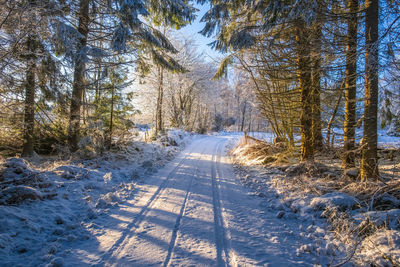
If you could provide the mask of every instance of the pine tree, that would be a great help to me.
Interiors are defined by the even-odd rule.
[[[364,112],[364,132],[362,144],[361,175],[362,180],[378,178],[379,173],[378,170],[377,142],[377,117],[378,95],[378,72],[379,58],[378,54],[379,36],[378,28],[379,20],[379,0],[366,0],[365,6],[366,14],[365,36],[366,40],[365,57],[365,89]]]
[[[139,69],[146,69],[147,67],[141,65],[145,64],[145,60],[140,57],[144,55],[150,55],[154,63],[162,66],[170,70],[181,70],[181,66],[167,53],[176,53],[177,51],[163,34],[150,24],[164,24],[164,25],[178,28],[190,22],[194,19],[194,15],[195,9],[189,5],[186,0],[173,1],[161,0],[163,1],[149,0],[114,0],[108,2],[108,7],[105,11],[111,20],[116,21],[117,25],[112,35],[111,47],[120,54],[129,52],[137,55],[136,61]],[[85,86],[84,82],[86,59],[87,53],[91,50],[87,43],[90,32],[89,22],[93,19],[90,15],[96,15],[96,11],[89,12],[90,3],[94,4],[92,0],[79,0],[78,25],[79,41],[75,50],[78,55],[74,60],[74,79],[71,103],[69,135],[69,140],[70,146],[73,151],[77,149],[79,140],[80,130],[80,116]]]
[[[36,38],[33,34],[29,34],[26,41],[27,61],[26,73],[25,88],[25,95],[24,118],[24,142],[22,154],[23,157],[29,157],[33,156],[34,152],[34,140],[35,110],[35,106],[36,74],[36,62],[37,42]]]
[[[318,1],[314,11],[315,13],[315,21],[312,26],[312,34],[311,38],[312,52],[312,114],[312,134],[313,146],[315,150],[321,150],[323,146],[322,126],[321,117],[321,78],[322,47],[322,42],[323,34],[322,30],[323,22],[323,14],[325,13],[322,7],[322,1]]]
[[[211,9],[204,15],[203,20],[207,22],[202,32],[205,35],[210,35],[217,31],[217,40],[212,44],[215,48],[224,52],[232,53],[222,61],[215,77],[220,77],[226,73],[227,66],[238,59],[243,67],[248,70],[255,84],[261,98],[265,98],[271,105],[272,93],[268,88],[271,81],[266,81],[261,87],[257,80],[261,77],[265,77],[267,72],[273,81],[281,79],[282,84],[286,84],[288,89],[297,84],[300,94],[300,129],[302,137],[301,160],[313,160],[314,155],[313,142],[313,117],[316,141],[321,139],[320,132],[321,127],[317,117],[320,110],[318,102],[318,88],[313,91],[312,82],[312,58],[310,46],[313,37],[309,31],[309,27],[315,23],[317,9],[312,3],[304,1],[291,1],[287,2],[277,1],[261,1],[254,3],[250,1],[235,1],[231,2],[221,1],[213,1]],[[255,49],[254,61],[250,65],[256,64],[258,69],[254,70],[242,59],[240,54],[248,52],[253,53]],[[315,60],[314,80],[318,84],[319,60]],[[271,55],[274,61],[265,60],[264,54],[272,49],[276,49]],[[292,127],[290,123],[282,123],[288,133]],[[280,67],[287,70],[287,77],[279,73]],[[268,109],[275,113],[276,106],[274,102]],[[297,71],[297,81],[289,74]],[[276,123],[272,123],[275,127],[274,131],[281,135]],[[263,93],[262,86],[267,86],[267,94]],[[282,107],[282,102],[277,98],[277,105]],[[283,44],[287,50],[281,49]],[[259,68],[258,64],[266,64]],[[277,113],[273,117],[276,122]]]
[[[61,8],[57,0],[51,3],[39,1],[5,1],[1,6],[1,12],[5,12],[6,14],[1,23],[1,35],[3,47],[2,56],[2,80],[22,80],[21,86],[24,90],[23,123],[24,127],[23,134],[23,140],[22,157],[31,157],[34,153],[36,140],[35,135],[35,115],[37,107],[36,101],[40,93],[49,95],[52,94],[47,86],[48,78],[53,74],[49,69],[48,74],[44,75],[41,68],[50,62],[55,62],[51,49],[51,43],[47,41],[51,38],[51,34],[48,30],[53,14],[57,14]],[[14,90],[19,86],[14,83]]]
[[[313,119],[312,104],[313,96],[312,92],[311,67],[311,55],[308,31],[304,20],[300,18],[296,24],[296,34],[295,32],[297,47],[297,57],[298,77],[300,86],[301,104],[300,124],[301,132],[301,160],[305,161],[314,160],[313,132]]]
[[[127,88],[133,83],[127,78],[128,71],[124,64],[117,64],[117,65],[109,69],[107,77],[101,85],[102,94],[97,97],[94,103],[96,107],[92,119],[104,122],[103,130],[106,138],[106,146],[109,148],[113,146],[113,140],[115,136],[121,136],[120,132],[125,132],[132,128],[134,125],[131,119],[132,115],[138,112],[131,103],[132,97],[132,92],[126,92]],[[123,58],[115,58],[116,62],[123,63]]]
[[[78,26],[77,30],[80,34],[76,49],[77,56],[75,58],[74,72],[72,93],[71,100],[70,110],[69,131],[68,137],[71,150],[75,152],[78,148],[78,146],[80,131],[81,109],[85,85],[85,58],[86,56],[84,51],[86,47],[89,30],[89,8],[90,0],[79,0]]]
[[[347,3],[348,8],[347,29],[347,34],[346,41],[347,45],[346,50],[346,59],[345,82],[345,110],[344,133],[344,155],[342,159],[342,166],[345,168],[350,168],[355,166],[355,138],[356,116],[356,91],[357,87],[356,83],[357,75],[357,40],[358,18],[358,0],[348,0]]]

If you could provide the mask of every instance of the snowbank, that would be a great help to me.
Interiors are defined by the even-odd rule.
[[[360,225],[361,224],[365,221],[368,220],[369,223],[371,223],[377,227],[384,227],[390,229],[400,229],[400,209],[390,209],[392,210],[384,211],[371,211],[363,213],[359,213],[354,215],[353,218],[356,223]]]
[[[364,251],[362,258],[363,266],[400,266],[400,232],[393,230],[381,230],[368,237],[363,240],[361,244],[361,251]]]
[[[322,195],[323,196],[313,198],[310,204],[312,208],[316,211],[322,211],[328,208],[333,208],[335,207],[339,209],[337,210],[343,211],[350,210],[358,206],[359,206],[359,201],[355,198],[351,196],[341,192],[331,192],[333,193],[329,193]]]

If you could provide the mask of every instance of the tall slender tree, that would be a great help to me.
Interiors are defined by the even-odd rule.
[[[362,151],[361,168],[360,172],[362,180],[378,178],[378,173],[377,138],[377,117],[378,95],[378,73],[379,57],[378,53],[379,41],[379,34],[378,30],[379,18],[379,0],[366,0],[365,5],[366,15],[365,24],[365,47],[365,89],[364,112],[364,132],[362,144]]]
[[[79,0],[78,25],[77,29],[80,34],[76,49],[77,55],[75,59],[73,84],[71,102],[70,109],[69,132],[69,142],[71,150],[73,151],[77,150],[79,141],[80,129],[81,109],[85,86],[85,56],[84,49],[86,48],[88,35],[89,31],[89,24],[90,20],[89,15],[89,6],[90,0]]]
[[[323,141],[321,119],[321,76],[322,48],[322,39],[323,14],[322,1],[316,1],[315,13],[315,21],[313,24],[312,39],[311,43],[312,47],[312,134],[313,146],[315,150],[320,150],[323,146]]]
[[[342,166],[345,168],[350,168],[355,166],[355,138],[356,116],[356,92],[357,86],[356,82],[357,78],[357,42],[358,20],[358,0],[348,0],[347,5],[348,9],[347,22],[346,49],[346,58],[345,81],[345,109],[344,132],[344,149],[345,151],[342,160]]]
[[[249,64],[250,68],[243,66],[248,70],[257,87],[260,88],[257,82],[258,77],[270,77],[266,84],[280,80],[289,90],[285,96],[289,96],[294,91],[300,94],[300,112],[301,152],[301,161],[308,161],[313,160],[314,156],[313,129],[313,117],[315,121],[315,140],[321,141],[320,133],[321,129],[319,114],[318,100],[320,76],[320,61],[315,56],[314,66],[316,72],[312,76],[312,54],[311,47],[312,40],[318,34],[311,34],[309,29],[312,25],[316,25],[315,20],[319,7],[315,8],[311,2],[303,1],[260,1],[256,3],[249,1],[212,1],[211,9],[204,15],[203,20],[207,22],[202,34],[210,35],[217,31],[217,39],[214,43],[214,48],[232,54],[222,61],[216,77],[224,74],[228,65],[238,59],[241,63],[245,61],[239,59],[239,55],[245,53],[254,53],[254,57],[249,59],[254,61]],[[276,105],[284,107],[281,101],[277,100],[269,109],[274,110]],[[270,93],[273,97],[263,94],[269,102],[276,97],[276,92]],[[254,70],[253,63],[263,65],[260,70]],[[287,70],[287,75],[281,75],[281,69]],[[287,129],[292,128],[287,124],[282,126]],[[270,60],[264,60],[266,52]],[[317,88],[313,91],[313,80]],[[292,73],[297,73],[297,79],[294,78]],[[293,86],[299,90],[292,90]],[[263,90],[257,90],[260,94]],[[296,107],[293,103],[291,108]],[[314,101],[315,106],[313,111]]]
[[[40,1],[19,1],[3,1],[0,8],[0,11],[5,14],[2,18],[0,30],[2,48],[0,60],[1,60],[1,76],[2,82],[9,80],[21,80],[20,88],[24,88],[23,126],[23,138],[22,157],[28,157],[33,156],[34,152],[35,138],[35,115],[37,91],[39,88],[46,92],[46,78],[51,75],[49,70],[47,74],[39,75],[39,69],[51,61],[52,55],[50,51],[51,44],[47,41],[52,34],[45,30],[49,27],[49,22],[54,15],[58,13],[59,9],[58,1],[47,3]],[[49,59],[47,63],[44,58]]]
[[[35,34],[28,34],[28,37],[26,41],[27,60],[26,67],[25,92],[24,115],[24,142],[22,154],[23,157],[28,157],[33,156],[34,152],[34,144],[35,106],[36,74],[36,62],[37,58],[36,55],[38,43]]]
[[[311,72],[311,55],[308,31],[305,24],[304,19],[300,18],[297,20],[295,34],[297,46],[297,59],[298,77],[300,86],[301,104],[300,122],[301,134],[301,160],[306,161],[313,160],[314,158],[313,134],[312,121],[313,120],[312,103],[313,98]]]
[[[161,66],[157,66],[157,93],[156,114],[156,123],[155,132],[156,136],[163,133],[164,129],[163,112],[163,106],[164,90],[163,85],[164,87],[164,70],[162,66],[160,65]]]

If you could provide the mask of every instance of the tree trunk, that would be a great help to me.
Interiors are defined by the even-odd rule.
[[[237,92],[235,97],[237,101],[237,130],[240,131],[240,113],[241,115],[240,108],[240,94],[239,96],[238,91],[236,88],[236,92]]]
[[[89,19],[89,0],[80,0],[79,18],[78,27],[78,31],[81,35],[81,38],[78,44],[77,50],[79,54],[76,59],[74,69],[74,75],[72,95],[71,102],[70,110],[69,133],[69,144],[72,151],[76,151],[78,148],[78,144],[80,136],[80,122],[82,101],[84,90],[85,61],[82,49],[87,45],[87,39],[89,28],[88,29]]]
[[[361,179],[364,180],[371,178],[377,179],[378,175],[377,139],[377,115],[378,93],[378,37],[379,9],[379,0],[366,0],[365,4],[366,12],[366,19],[365,34],[366,38],[365,61],[365,89],[364,112],[364,133],[362,145],[361,174]]]
[[[252,109],[250,109],[249,114],[249,119],[248,132],[251,132],[252,131],[251,127],[252,129]]]
[[[25,94],[24,117],[24,142],[22,154],[22,157],[29,157],[33,156],[34,152],[34,124],[35,120],[34,116],[35,114],[34,110],[35,106],[35,73],[36,65],[34,57],[35,49],[35,41],[33,37],[29,34],[27,42],[27,50],[30,53],[27,65],[25,87]]]
[[[301,161],[308,161],[314,159],[314,154],[312,132],[312,93],[311,70],[310,47],[307,28],[306,29],[304,20],[299,19],[297,23],[296,30],[297,56],[298,78],[300,86],[301,102],[300,127],[301,129]]]
[[[97,67],[95,83],[95,97],[94,104],[95,102],[94,110],[95,114],[99,114],[99,108],[100,104],[99,103],[101,95],[101,89],[102,81],[101,83],[102,75],[102,70],[103,72],[102,63],[103,61],[101,57],[97,59],[95,64]],[[104,28],[100,27],[99,38],[99,48],[102,49],[104,48],[103,41],[103,29]],[[103,24],[104,18],[101,14],[100,23],[102,26]]]
[[[244,128],[245,121],[245,117],[247,106],[247,100],[246,102],[245,100],[244,105],[242,109],[242,120],[241,127],[240,131],[243,132]]]
[[[112,144],[112,137],[113,129],[114,105],[114,99],[115,89],[114,84],[111,89],[111,102],[110,119],[109,136],[109,149],[111,148]]]
[[[332,114],[328,123],[327,128],[326,143],[328,147],[331,142],[330,139],[331,135],[331,131],[333,123],[335,119],[335,117],[337,113],[342,99],[343,91],[343,87],[341,84],[339,95]]]
[[[162,133],[164,129],[163,122],[162,114],[163,98],[163,69],[160,65],[158,68],[158,94],[156,108],[156,136]]]
[[[321,102],[320,98],[321,90],[321,64],[322,32],[322,19],[320,14],[320,10],[317,10],[316,21],[314,28],[313,35],[313,43],[312,76],[312,127],[313,143],[314,149],[318,150],[322,149],[323,145],[322,129],[321,122]]]
[[[355,166],[355,155],[354,151],[355,147],[355,138],[356,116],[356,90],[357,68],[357,32],[358,22],[357,18],[358,6],[358,0],[348,0],[348,5],[349,15],[347,23],[348,30],[347,35],[346,59],[345,82],[345,110],[344,133],[344,154],[342,160],[342,168],[350,168]]]

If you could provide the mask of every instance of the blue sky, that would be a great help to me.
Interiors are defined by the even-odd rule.
[[[205,54],[205,59],[208,61],[212,61],[222,57],[224,55],[214,50],[210,47],[207,45],[215,40],[214,39],[205,37],[199,33],[203,28],[205,24],[205,23],[200,22],[200,21],[203,16],[207,11],[210,7],[207,5],[200,5],[196,4],[195,7],[200,10],[197,14],[197,18],[196,19],[192,24],[185,27],[178,31],[180,32],[186,36],[193,36],[199,46],[199,50]]]

